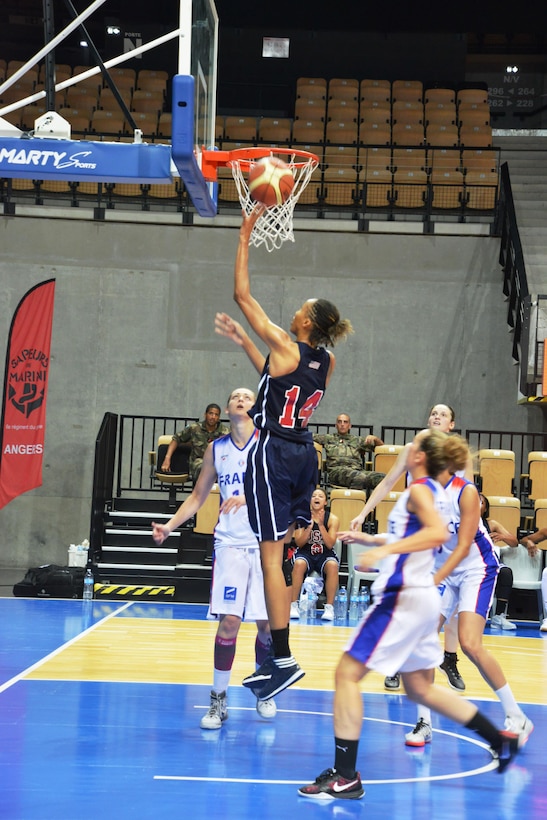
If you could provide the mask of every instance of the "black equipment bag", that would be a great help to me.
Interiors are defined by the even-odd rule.
[[[23,580],[13,586],[13,593],[15,597],[65,598],[81,598],[83,593],[83,580],[86,568],[80,567],[72,567],[49,564],[35,568],[28,569]]]

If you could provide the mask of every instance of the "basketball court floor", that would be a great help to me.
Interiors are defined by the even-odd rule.
[[[326,623],[291,623],[291,646],[307,676],[277,697],[278,713],[272,722],[260,719],[250,692],[241,685],[241,679],[254,668],[254,624],[243,624],[229,692],[229,718],[220,731],[201,731],[198,722],[208,707],[215,623],[206,619],[206,606],[133,601],[129,602],[0,598],[0,816],[8,820],[181,817],[234,820],[296,818],[435,818],[465,820],[533,820],[547,817],[545,738],[547,731],[547,635],[542,635],[535,624],[511,634],[486,630],[485,641],[501,662],[518,698],[535,724],[535,730],[522,753],[503,775],[499,775],[483,742],[462,728],[435,716],[433,742],[422,751],[405,748],[402,735],[415,723],[415,709],[401,692],[385,693],[381,677],[373,673],[363,684],[365,715],[358,762],[366,792],[363,800],[320,803],[298,797],[297,786],[310,781],[333,762],[332,719],[333,670],[350,628]],[[459,663],[469,694],[498,726],[504,720],[501,708],[472,665],[465,658]]]

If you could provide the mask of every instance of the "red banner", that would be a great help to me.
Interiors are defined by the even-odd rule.
[[[13,317],[8,340],[2,413],[0,461],[0,509],[9,503],[14,497],[42,485],[42,467],[46,422],[46,406],[50,359],[50,350],[55,283],[52,278],[37,285],[27,292],[20,302]]]

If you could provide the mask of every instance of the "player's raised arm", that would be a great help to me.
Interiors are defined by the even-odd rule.
[[[215,317],[215,332],[226,337],[231,339],[234,343],[242,347],[257,371],[261,374],[264,367],[265,361],[265,357],[260,351],[240,324],[232,318],[227,313],[217,313]]]

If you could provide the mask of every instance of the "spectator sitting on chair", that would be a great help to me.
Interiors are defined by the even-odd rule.
[[[521,539],[521,544],[527,548],[530,556],[531,557],[535,556],[538,550],[537,545],[547,539],[547,528],[542,528],[526,537]],[[542,573],[541,585],[544,610],[544,615],[547,615],[547,568],[545,568]],[[540,631],[547,632],[547,617],[544,617],[540,625]]]
[[[196,422],[189,425],[179,433],[175,433],[168,447],[166,455],[161,466],[162,472],[169,472],[173,453],[181,445],[190,446],[189,470],[192,481],[195,485],[198,478],[203,462],[205,451],[209,443],[218,438],[229,433],[229,428],[220,422],[221,407],[215,403],[209,403],[206,408],[203,422]]]
[[[517,626],[507,619],[507,613],[509,597],[513,586],[513,574],[511,568],[503,564],[500,555],[500,545],[515,548],[519,545],[518,538],[507,530],[498,522],[490,517],[490,506],[487,497],[479,493],[481,517],[489,533],[494,545],[494,549],[500,561],[500,569],[495,587],[496,609],[490,624],[492,628],[500,628],[504,630],[515,630]]]
[[[372,434],[365,437],[351,435],[351,424],[350,415],[341,412],[336,419],[336,426],[337,432],[333,434],[314,434],[314,441],[323,446],[326,454],[326,467],[330,484],[353,489],[362,489],[370,492],[384,478],[384,474],[363,469],[363,453],[374,451],[374,447],[384,444],[382,440]]]
[[[294,541],[298,548],[294,556],[294,563],[292,573],[292,598],[290,618],[299,618],[298,600],[304,577],[314,570],[324,576],[326,601],[322,620],[334,620],[334,599],[338,588],[339,568],[339,559],[334,549],[339,523],[338,517],[327,510],[327,496],[322,489],[317,488],[312,494],[310,506],[312,518],[310,525],[296,529],[294,535]]]

